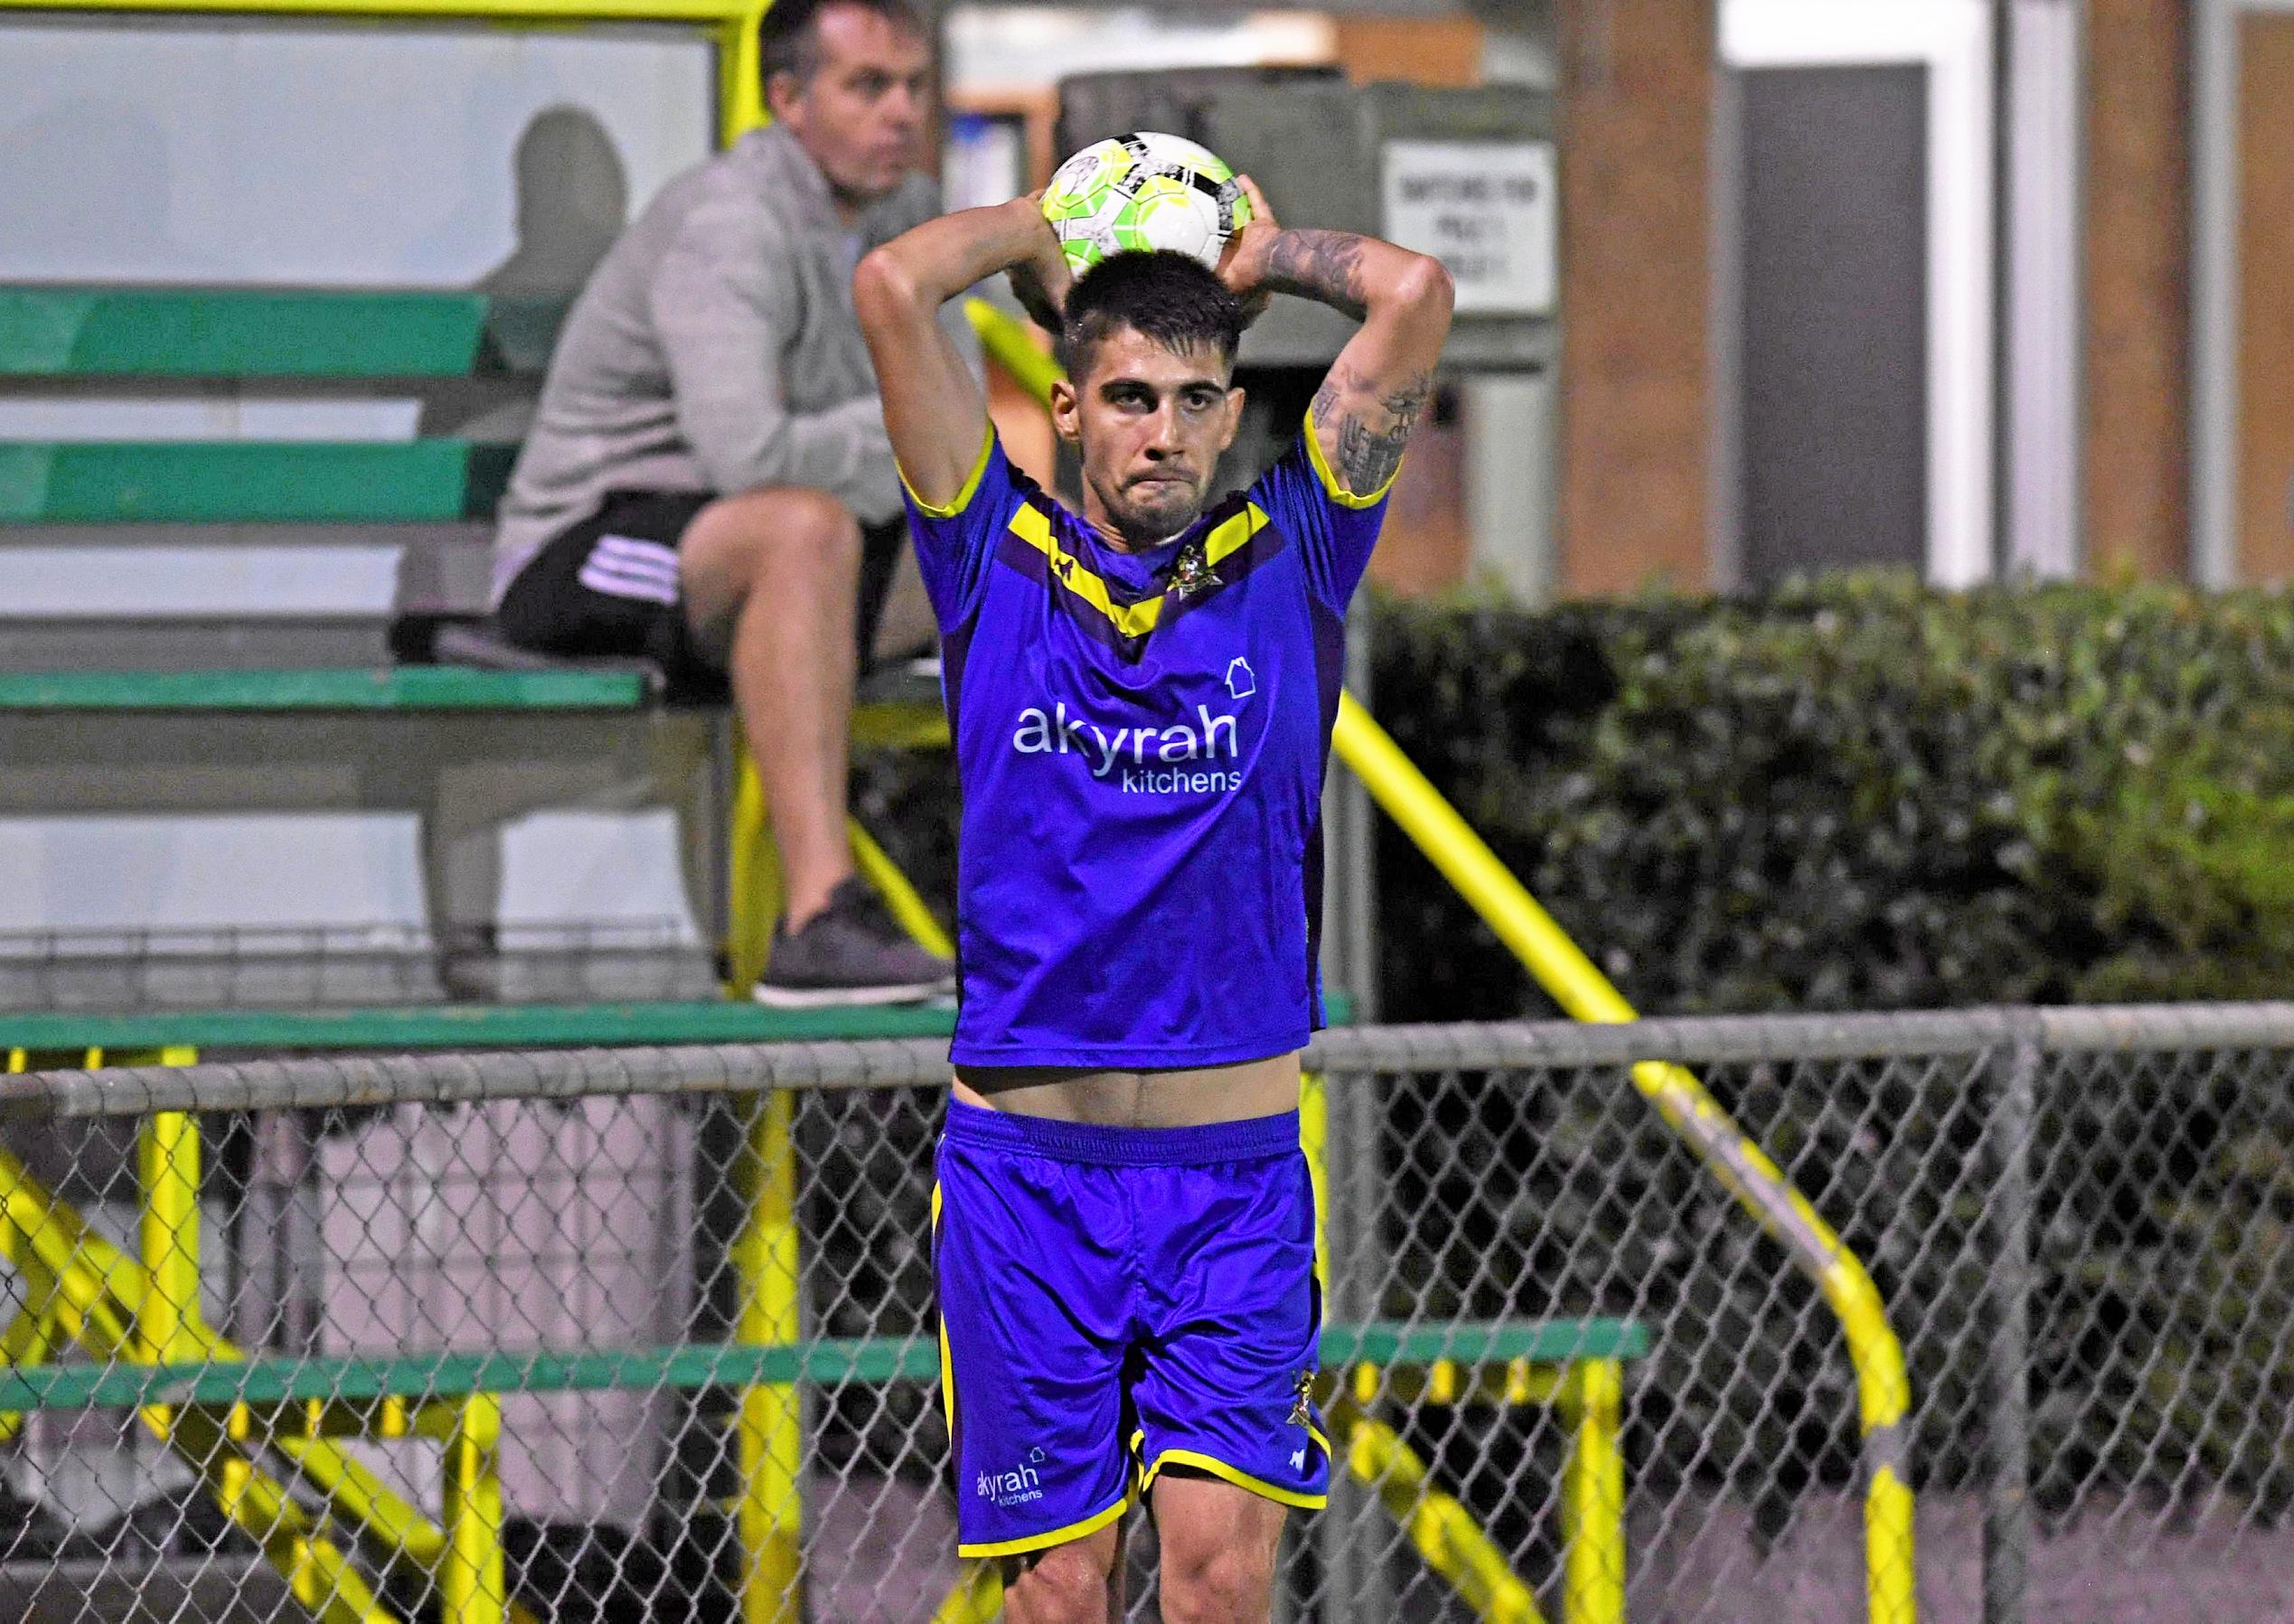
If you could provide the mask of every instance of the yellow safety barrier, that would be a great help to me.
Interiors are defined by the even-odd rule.
[[[1532,1591],[1518,1579],[1468,1510],[1452,1496],[1432,1486],[1424,1464],[1388,1424],[1359,1413],[1349,1417],[1346,1431],[1346,1465],[1351,1475],[1371,1486],[1426,1564],[1447,1579],[1486,1624],[1546,1624]]]
[[[500,1413],[491,1394],[416,1408],[410,1428],[447,1444],[442,1528],[390,1491],[331,1441],[271,1426],[263,1437],[336,1512],[431,1572],[439,1589],[442,1624],[533,1624],[531,1615],[509,1603],[501,1546],[502,1503],[494,1463]],[[195,1302],[174,1295],[183,1280],[161,1281],[90,1229],[70,1207],[41,1187],[14,1158],[0,1151],[0,1253],[38,1287],[27,1308],[51,1319],[50,1343],[69,1336],[99,1359],[146,1362],[154,1327],[175,1334],[166,1362],[240,1361],[241,1351],[205,1326]],[[146,1424],[198,1470],[218,1505],[261,1549],[303,1605],[325,1624],[397,1624],[341,1550],[254,1459],[255,1431],[249,1406],[234,1405],[221,1421],[206,1408],[151,1406],[139,1413]],[[146,1200],[146,1234],[159,1234],[171,1270],[197,1213],[175,1201],[186,1175],[196,1180],[195,1137],[165,1131],[148,1136],[146,1155],[159,1159],[161,1201]]]
[[[1565,1615],[1569,1620],[1624,1620],[1625,1613],[1623,1553],[1624,1490],[1621,1441],[1622,1373],[1616,1360],[1580,1360],[1568,1366],[1561,1377],[1560,1408],[1572,1439],[1564,1469],[1563,1517],[1565,1535],[1564,1596]]]

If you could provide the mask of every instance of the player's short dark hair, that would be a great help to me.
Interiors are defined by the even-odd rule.
[[[817,20],[823,12],[845,5],[875,14],[897,27],[920,38],[930,37],[923,14],[907,0],[772,0],[759,24],[760,76],[767,87],[776,73],[792,72],[801,83],[808,82],[823,63]]]
[[[1168,250],[1120,252],[1105,258],[1075,282],[1065,303],[1065,323],[1057,346],[1059,361],[1073,379],[1086,372],[1100,343],[1115,330],[1127,327],[1175,353],[1203,343],[1216,347],[1230,366],[1237,352],[1246,321],[1240,304],[1216,274],[1191,255]]]

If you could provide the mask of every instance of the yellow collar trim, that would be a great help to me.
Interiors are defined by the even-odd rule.
[[[1053,579],[1111,622],[1121,634],[1128,638],[1143,637],[1159,624],[1166,599],[1161,596],[1123,605],[1114,602],[1105,579],[1059,544],[1048,514],[1034,504],[1024,504],[1014,513],[1008,526],[1013,534],[1048,560]],[[1256,503],[1246,503],[1246,508],[1212,529],[1203,540],[1205,561],[1212,567],[1238,550],[1271,521]]]

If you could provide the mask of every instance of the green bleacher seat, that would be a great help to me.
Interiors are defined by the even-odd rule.
[[[478,1050],[527,1047],[845,1040],[947,1037],[954,1029],[954,1009],[930,1006],[787,1010],[770,1009],[744,1000],[566,1005],[417,1005],[360,1009],[214,1009],[127,1013],[0,1012],[0,1051],[14,1048],[57,1053],[89,1050],[146,1051],[177,1046],[206,1050],[341,1051]]]
[[[402,442],[324,442],[211,441],[0,443],[0,522],[60,524],[156,522],[210,523],[398,523],[490,517],[508,479],[516,447],[453,439],[419,439]]]
[[[354,399],[432,393],[456,380],[540,376],[565,311],[564,298],[447,291],[0,286],[0,380],[108,379],[127,380],[136,394],[180,395],[187,385],[324,380]],[[252,528],[271,527],[279,546],[381,541],[453,556],[479,548],[515,456],[515,445],[447,435],[410,439],[0,440],[0,527],[36,527],[77,529],[73,547],[112,546],[88,529],[120,529],[125,558],[140,547],[200,548],[196,527],[236,526],[231,546],[246,546]],[[244,587],[249,615],[272,616],[258,576]],[[423,580],[483,578],[461,565],[422,572]],[[100,588],[91,584],[88,614],[103,614]],[[456,399],[464,418],[474,408],[466,385]],[[166,536],[166,526],[194,526],[192,535]]]
[[[440,711],[609,710],[635,709],[649,698],[650,681],[643,671],[580,669],[498,671],[440,665],[279,671],[0,672],[0,711]]]
[[[0,377],[134,377],[197,379],[319,378],[339,380],[443,378],[541,370],[565,307],[563,299],[496,296],[464,292],[101,287],[45,286],[0,287]]]

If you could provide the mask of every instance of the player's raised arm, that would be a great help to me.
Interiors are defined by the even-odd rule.
[[[1450,325],[1453,302],[1452,278],[1438,261],[1375,238],[1340,231],[1280,228],[1254,182],[1241,177],[1255,218],[1234,238],[1222,261],[1219,273],[1239,297],[1255,302],[1271,292],[1289,293],[1331,305],[1361,321],[1360,328],[1338,356],[1311,406],[1312,425],[1325,465],[1352,495],[1368,498],[1381,492],[1396,471],[1412,430],[1432,392],[1434,371]]]
[[[857,267],[853,285],[855,307],[875,366],[892,449],[912,493],[926,504],[944,504],[955,500],[981,455],[989,423],[981,389],[935,319],[941,305],[982,280],[1006,270],[1032,315],[1056,327],[1068,277],[1060,246],[1033,197],[1023,197],[1004,204],[963,211],[926,222],[869,253]]]

